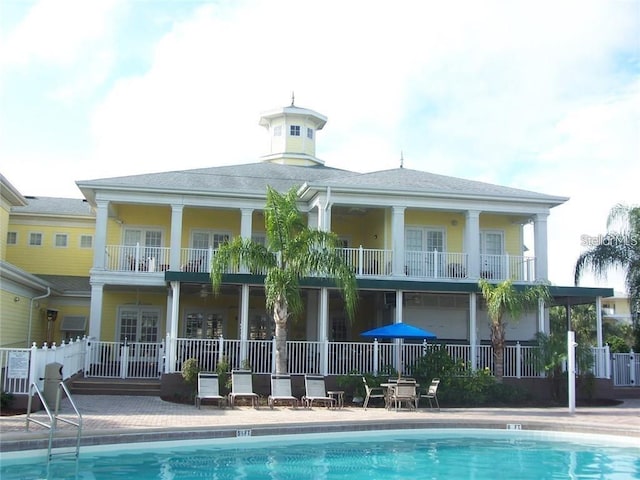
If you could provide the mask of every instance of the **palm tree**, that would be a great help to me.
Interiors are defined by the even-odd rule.
[[[341,290],[348,318],[353,318],[357,304],[357,287],[354,273],[345,262],[339,250],[339,240],[335,233],[311,229],[305,223],[297,205],[297,188],[291,188],[286,194],[282,194],[267,186],[265,213],[266,245],[244,238],[238,237],[220,246],[211,263],[211,281],[214,292],[218,293],[221,285],[223,272],[243,266],[254,272],[265,272],[266,308],[272,312],[275,325],[275,345],[276,373],[287,373],[286,341],[287,337],[287,322],[290,317],[302,313],[304,308],[299,285],[301,279],[312,275],[331,278]]]
[[[510,279],[497,284],[492,284],[484,279],[479,279],[479,286],[487,306],[487,311],[490,323],[491,341],[494,358],[494,375],[497,382],[502,382],[504,374],[504,350],[506,338],[505,333],[506,322],[503,320],[506,313],[512,321],[518,321],[525,312],[536,308],[539,300],[547,300],[550,296],[546,285],[541,284],[520,289],[515,287]]]
[[[640,325],[638,316],[640,308],[640,206],[629,206],[617,204],[610,211],[607,221],[607,234],[587,239],[590,248],[579,256],[575,266],[574,275],[575,284],[578,285],[581,277],[588,268],[597,276],[604,277],[611,268],[621,268],[625,274],[625,285],[629,296],[631,316],[633,320],[635,343],[635,349],[640,350]]]

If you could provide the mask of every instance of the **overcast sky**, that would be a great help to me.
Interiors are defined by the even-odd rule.
[[[317,134],[317,155],[329,166],[364,172],[398,167],[402,151],[405,167],[570,197],[567,203],[552,210],[549,222],[550,280],[557,285],[572,285],[575,260],[583,249],[581,238],[605,233],[607,213],[615,203],[640,204],[640,4],[639,0],[555,1],[301,1],[0,0],[0,171],[23,195],[81,197],[76,180],[254,162],[268,152],[267,131],[257,125],[260,112],[288,105],[294,91],[297,105],[326,114],[329,123]],[[581,284],[624,288],[619,275],[611,274],[606,282],[588,278]]]

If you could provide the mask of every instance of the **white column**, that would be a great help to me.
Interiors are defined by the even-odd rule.
[[[393,264],[393,269],[392,274],[398,276],[405,275],[405,244],[404,219],[405,207],[392,206],[392,230],[391,234],[392,238]]]
[[[477,369],[477,359],[478,355],[477,348],[478,341],[477,336],[477,295],[475,292],[471,292],[469,296],[469,338],[470,346],[471,368],[472,371]]]
[[[535,262],[535,281],[544,281],[548,280],[548,243],[547,220],[548,214],[536,214],[534,217],[534,240]]]
[[[545,303],[543,299],[539,299],[538,302],[537,316],[538,320],[538,332],[545,333],[547,330],[546,326]]]
[[[597,343],[597,347],[603,347],[603,335],[602,312],[602,297],[597,295],[596,300],[596,325]]]
[[[167,360],[165,369],[171,372],[176,371],[176,360],[177,356],[176,347],[178,335],[179,313],[179,304],[181,284],[177,281],[172,281],[170,284],[170,292],[169,297],[170,304],[168,312],[167,327],[167,339],[166,352]]]
[[[104,285],[103,283],[96,284],[92,282],[91,287],[90,312],[89,329],[89,337],[100,340],[101,336],[101,328],[103,295]]]
[[[247,208],[241,208],[241,230],[240,234],[243,239],[252,239],[252,219],[253,209]],[[242,264],[240,267],[240,273],[249,273],[249,269],[246,265]]]
[[[240,344],[240,361],[248,360],[248,344],[247,344],[249,328],[249,285],[244,283],[241,287],[240,300],[240,316],[239,321],[241,346]]]
[[[475,210],[467,210],[465,214],[464,247],[467,257],[467,274],[469,279],[480,279],[480,239],[479,218],[480,212]]]
[[[171,222],[170,245],[170,256],[169,260],[170,266],[170,270],[175,271],[180,271],[181,241],[182,237],[183,205],[171,205]]]
[[[106,248],[107,226],[109,201],[99,200],[95,202],[97,203],[95,226],[95,235],[94,254],[93,269],[100,270],[105,270],[105,256]]]
[[[328,311],[329,295],[328,290],[325,286],[320,289],[320,296],[318,304],[318,319],[317,326],[318,324],[317,337],[317,341],[326,341],[328,338],[328,329],[329,321],[328,317],[329,315]]]

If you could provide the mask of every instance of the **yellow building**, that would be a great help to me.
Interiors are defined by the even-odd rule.
[[[157,344],[166,339],[238,339],[244,341],[272,338],[271,314],[264,309],[263,275],[242,271],[226,274],[220,296],[210,292],[209,263],[221,243],[238,236],[265,242],[264,211],[267,185],[283,192],[295,186],[298,190],[299,206],[311,227],[334,231],[342,240],[344,257],[357,275],[360,299],[356,321],[347,323],[340,294],[323,279],[311,277],[304,282],[305,313],[289,325],[288,340],[360,341],[359,333],[376,326],[402,320],[435,332],[441,340],[474,346],[489,342],[486,312],[478,296],[477,281],[483,277],[497,282],[509,278],[524,285],[547,280],[547,218],[552,208],[566,202],[566,198],[403,168],[364,173],[328,167],[316,155],[316,141],[327,120],[322,114],[293,105],[263,113],[259,121],[270,137],[270,151],[255,163],[99,179],[76,182],[85,199],[81,200],[23,197],[13,190],[3,198],[3,260],[37,278],[39,285],[28,293],[3,292],[3,313],[11,306],[32,304],[33,319],[30,332],[8,326],[30,313],[22,310],[2,319],[3,344],[62,339],[84,334],[103,341]],[[508,326],[507,338],[526,342],[549,327],[544,311]],[[562,303],[610,295],[611,290],[564,287],[554,292]],[[526,224],[533,228],[535,258],[528,256],[523,239]],[[46,321],[47,311],[58,313],[55,322]]]

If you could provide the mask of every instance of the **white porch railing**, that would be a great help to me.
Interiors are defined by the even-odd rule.
[[[469,278],[467,253],[454,252],[440,252],[434,251],[406,251],[404,265],[398,270],[408,277],[422,279],[439,279],[452,280]],[[110,271],[133,272],[138,273],[159,272],[169,270],[169,247],[145,247],[138,244],[134,246],[110,245],[106,247],[105,268]],[[504,255],[490,255],[482,254],[480,277],[495,280],[512,279],[519,282],[535,282],[535,257]],[[342,248],[343,259],[359,277],[383,277],[393,275],[393,249],[368,249],[361,246],[357,248]],[[210,273],[211,260],[217,251],[212,248],[200,249],[182,248],[180,252],[180,272]],[[236,273],[241,270],[237,268],[229,271]]]
[[[168,373],[180,372],[184,361],[190,358],[196,358],[202,370],[215,371],[219,363],[225,360],[229,369],[248,368],[259,374],[268,374],[275,371],[275,340],[198,339],[168,338],[166,342],[154,343],[103,342],[84,338],[59,345],[27,348],[0,348],[0,384],[3,392],[15,394],[28,394],[30,382],[35,381],[39,388],[43,389],[45,366],[52,363],[62,364],[63,381],[82,371],[86,376],[120,378],[158,378],[161,372]],[[355,372],[376,374],[394,369],[409,373],[418,360],[440,346],[436,344],[403,344],[399,352],[397,343],[289,341],[287,345],[289,373],[298,374],[344,375]],[[542,376],[532,361],[537,347],[516,344],[505,348],[504,376],[516,378],[529,378]],[[593,349],[594,361],[592,371],[597,378],[611,378],[609,349],[605,347]],[[445,345],[446,352],[455,361],[472,366],[471,345]],[[476,346],[476,369],[493,369],[493,352],[489,345]],[[636,380],[640,375],[640,364],[635,354],[635,361],[617,363],[633,370],[616,372],[617,377],[634,380],[626,383],[636,385]]]
[[[165,271],[169,269],[169,247],[149,247],[141,246],[139,243],[133,246],[115,245],[110,245],[106,246],[105,264],[105,269],[110,271],[131,272],[142,272],[149,273]]]
[[[405,265],[404,270],[405,274],[411,277],[424,277],[437,279],[441,278],[448,279],[458,279],[467,278],[467,254],[463,253],[447,252],[434,251],[407,251],[405,254]]]
[[[535,258],[526,256],[498,255],[481,254],[481,270],[480,274],[482,278],[493,280],[503,280],[510,279],[520,282],[535,282]]]

